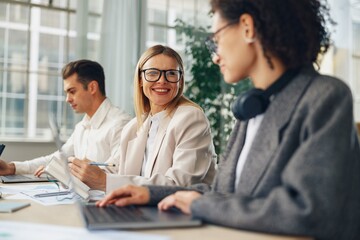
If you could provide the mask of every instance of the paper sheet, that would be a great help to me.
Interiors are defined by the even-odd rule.
[[[0,191],[4,194],[17,194],[22,192],[23,191],[27,191],[39,189],[49,189],[49,190],[53,189],[57,189],[57,186],[53,183],[32,184],[31,184],[26,183],[22,184],[18,184],[14,185],[10,184],[2,184],[0,187]]]
[[[9,185],[4,187],[4,185],[0,186],[0,192],[2,192],[4,198],[9,199],[29,199],[37,202],[43,205],[49,206],[50,205],[55,205],[72,204],[82,199],[78,196],[75,196],[72,194],[51,197],[37,198],[33,195],[38,194],[51,192],[55,192],[59,191],[59,189],[56,184],[52,183],[46,184],[41,184],[29,184],[13,185]],[[89,191],[91,201],[92,200],[98,200],[102,199],[105,195],[104,191],[94,190]],[[65,190],[60,184],[60,191],[64,191]]]
[[[122,231],[114,231],[110,230],[104,231],[88,231],[83,228],[68,227],[58,226],[43,224],[37,224],[17,222],[5,221],[0,221],[0,239],[5,240],[21,240],[25,239],[30,240],[46,239],[57,240],[76,240],[80,239],[93,240],[102,240],[106,239],[111,240],[117,240],[121,239],[132,240],[141,240],[145,239],[150,240],[169,240],[170,238],[165,236],[153,235],[130,232]]]
[[[67,195],[48,197],[38,198],[34,197],[35,194],[39,194],[53,192],[58,192],[59,190],[58,186],[53,183],[48,184],[23,184],[15,186],[0,187],[0,191],[4,194],[6,199],[29,199],[37,202],[43,205],[49,206],[50,205],[54,205],[73,204],[81,198],[72,194],[72,193]],[[66,190],[60,186],[60,191]]]
[[[26,196],[27,196],[34,201],[47,206],[54,205],[58,205],[73,204],[77,202],[77,201],[81,201],[81,197],[74,193],[70,192],[69,194],[57,196],[45,197],[35,197],[35,195],[39,194],[50,193],[55,192],[55,193],[59,191],[58,189],[54,190],[42,189],[37,189],[39,190],[28,191],[24,191],[20,193]]]

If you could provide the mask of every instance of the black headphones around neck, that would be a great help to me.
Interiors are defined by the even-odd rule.
[[[235,117],[239,120],[243,121],[248,120],[252,118],[265,112],[270,103],[270,97],[275,94],[281,91],[295,76],[298,72],[298,70],[288,70],[276,81],[265,90],[260,89],[256,88],[253,88],[243,93],[238,96],[233,104],[231,109]]]

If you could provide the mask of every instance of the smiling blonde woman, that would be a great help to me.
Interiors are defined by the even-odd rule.
[[[214,149],[209,122],[201,108],[183,95],[184,83],[184,71],[182,59],[177,52],[167,46],[157,45],[146,50],[139,60],[135,71],[134,82],[134,99],[136,117],[124,127],[120,142],[120,147],[114,162],[119,165],[119,174],[106,174],[97,167],[77,161],[72,166],[76,175],[92,188],[110,191],[127,184],[151,184],[175,186],[189,186],[196,183],[211,183],[215,173],[216,154]],[[96,180],[90,176],[97,176]]]

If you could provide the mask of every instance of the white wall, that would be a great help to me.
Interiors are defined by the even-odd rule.
[[[2,155],[1,154],[1,159],[8,161],[18,161],[29,160],[40,156],[47,155],[56,151],[56,146],[54,142],[48,142],[46,143],[42,142],[0,142],[6,145],[6,147]]]

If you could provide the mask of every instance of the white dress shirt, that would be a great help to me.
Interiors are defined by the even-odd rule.
[[[118,150],[120,141],[120,135],[123,128],[130,119],[130,116],[123,111],[111,104],[110,100],[106,98],[91,118],[87,115],[75,126],[75,130],[70,137],[62,147],[61,150],[65,156],[73,156],[79,159],[86,159],[99,162],[115,162],[110,156]],[[22,162],[14,162],[16,169],[16,174],[27,174],[34,173],[39,166],[45,166],[53,157],[60,158],[58,150],[56,152],[49,155]],[[118,164],[117,167],[110,167],[105,170],[108,172],[117,172],[118,168]]]
[[[246,132],[245,142],[242,150],[240,154],[236,169],[235,189],[237,189],[240,179],[243,168],[246,162],[247,157],[251,147],[254,139],[259,127],[260,126],[263,119],[264,114],[261,114],[249,120]]]

